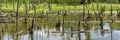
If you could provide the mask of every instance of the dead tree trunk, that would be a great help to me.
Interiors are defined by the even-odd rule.
[[[99,13],[100,20],[101,22],[100,21],[101,30],[103,30],[103,16],[102,12]]]
[[[113,17],[113,13],[112,10],[113,12],[112,4],[112,0],[110,0],[111,4],[110,2],[111,10],[110,8],[111,14],[110,13],[111,19],[112,23],[114,21],[112,15]]]
[[[27,21],[28,15],[28,7],[26,3],[25,1],[25,3],[26,12],[25,15],[25,25],[27,25]]]
[[[74,5],[76,10],[77,5],[76,0],[74,0]]]
[[[14,5],[14,0],[12,0],[13,9],[15,12],[15,5],[14,7],[15,3]]]
[[[5,27],[8,33],[9,33],[8,24],[8,23],[3,24],[6,25],[3,27]],[[9,34],[8,36],[8,40],[9,40]]]
[[[32,24],[30,28],[29,29],[30,33],[29,31],[30,37],[30,39],[33,40],[33,35],[34,23],[34,19],[32,19]]]
[[[37,5],[33,4],[34,11],[34,15],[33,19],[36,23],[36,6]]]
[[[114,22],[112,15],[113,17],[113,13],[112,10],[113,12],[112,3],[113,0],[110,0],[111,4],[110,3],[111,9],[111,15],[110,13],[112,23],[111,24],[112,26],[113,20]],[[111,32],[111,40],[113,40],[112,35],[113,37],[112,32],[112,30]],[[110,27],[111,31],[112,29],[112,27]]]
[[[6,0],[6,8],[8,8],[8,0]]]
[[[18,13],[20,4],[20,0],[18,0],[17,5],[16,17],[16,33],[18,33]],[[16,40],[18,40],[18,34],[16,34]]]
[[[78,31],[80,31],[80,19],[78,22]],[[78,32],[78,40],[81,40],[80,32]]]
[[[100,25],[102,31],[103,29],[103,16],[104,8],[102,7],[100,12],[99,12],[100,24]],[[105,32],[101,31],[102,36],[104,33]]]
[[[63,32],[62,35],[63,37],[64,33],[64,15],[63,17],[63,21],[62,32]]]
[[[60,19],[59,14],[60,16],[60,11],[58,11],[58,22],[56,24],[56,30],[60,31]]]
[[[42,3],[42,0],[40,0],[40,3]]]
[[[84,22],[85,10],[85,5],[83,5],[83,12],[82,17]]]
[[[119,10],[117,14],[118,20],[120,20],[120,14]]]
[[[33,6],[31,6],[33,10],[34,6],[35,2],[34,4],[35,0],[31,0],[31,4]]]
[[[30,28],[29,27],[30,34],[29,32],[31,39],[32,40],[33,40],[33,30],[35,26],[35,22],[36,14],[36,6],[37,5],[33,4],[34,14],[34,16],[32,20],[32,24]]]
[[[52,7],[49,1],[48,4],[49,11],[51,11]]]
[[[31,8],[31,0],[29,0],[29,11]]]
[[[2,40],[2,37],[1,36],[2,34],[1,34],[2,33],[0,29],[0,40]],[[1,28],[0,28],[1,29]]]
[[[99,0],[97,0],[97,9],[99,12]]]
[[[66,13],[66,11],[64,11],[63,14],[63,21],[62,32],[63,32],[62,35],[63,37],[64,33],[64,24]]]
[[[0,14],[1,14],[2,2],[2,0],[0,0]]]
[[[112,8],[113,10],[112,5],[112,0],[109,1],[111,1],[110,5],[111,9],[110,10],[111,12],[110,16],[114,15],[112,13]]]
[[[38,2],[40,1],[36,0],[36,4],[38,5],[39,3]]]
[[[2,39],[4,35],[4,28],[2,23],[1,25],[0,36],[1,39],[0,40],[2,40]]]

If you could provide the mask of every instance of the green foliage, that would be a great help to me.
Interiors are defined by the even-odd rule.
[[[52,5],[51,13],[53,13],[59,11],[59,10],[70,10],[70,11],[75,11],[75,10],[80,11],[80,10],[83,10],[83,6],[82,5],[76,5],[76,10],[74,5],[65,5],[65,9],[63,9],[63,5],[60,5],[60,4],[51,4]],[[42,9],[43,11],[48,11],[49,8],[48,8],[46,3],[40,4],[39,5],[36,5],[36,12],[37,12],[37,14],[41,14]],[[15,6],[15,10],[13,10],[13,7],[12,4],[8,4],[8,8],[7,9],[4,3],[1,9],[2,9],[2,12],[7,12],[7,13],[15,12],[16,9],[16,6]],[[24,4],[21,4],[20,8],[19,8],[19,14],[25,14],[25,5]],[[115,11],[115,10],[120,10],[120,7],[119,4],[113,4],[113,11]],[[109,6],[105,6],[105,11],[110,11],[110,4],[99,3],[102,4],[103,7],[104,5],[109,5]],[[89,7],[84,10],[90,10],[90,11],[93,11],[93,7],[92,7],[92,4],[88,4]],[[28,14],[34,14],[34,10],[32,9],[32,7],[30,7],[31,9],[29,10]],[[96,3],[93,3],[94,6],[94,10],[97,10],[97,6]],[[30,6],[32,6],[32,4],[30,4]],[[29,5],[28,3],[27,5]],[[29,9],[29,7],[28,8]],[[16,5],[16,4],[15,5]],[[100,7],[99,8],[100,8]]]
[[[112,3],[120,3],[119,0],[112,0]],[[107,3],[111,3],[111,1],[110,0],[106,0]]]
[[[68,4],[72,5],[77,4],[82,4],[89,3],[89,4],[94,2],[98,2],[96,1],[100,2],[104,3],[102,2],[106,3],[110,3],[110,0],[24,0],[20,0],[21,3],[23,3],[23,1],[25,1],[29,3],[29,2],[32,3],[37,3],[35,4],[47,2],[59,4],[65,3],[63,4]],[[12,3],[12,1],[17,2],[19,0],[2,0],[3,3],[10,2]],[[112,0],[113,3],[120,3],[120,0]]]

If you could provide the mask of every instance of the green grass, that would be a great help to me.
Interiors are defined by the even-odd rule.
[[[52,5],[52,9],[51,12],[56,12],[60,10],[67,10],[73,11],[77,10],[78,11],[83,10],[83,5],[77,5],[75,10],[75,6],[71,5],[65,5],[65,7],[64,5],[65,9],[63,9],[63,5],[59,4],[50,4]],[[37,14],[40,14],[42,10],[45,11],[50,11],[47,9],[49,9],[47,5],[47,3],[41,3],[43,4],[36,5],[36,10]],[[10,4],[9,2],[8,7],[7,9],[5,4],[2,4],[2,9],[1,7],[2,11],[2,12],[11,13],[11,12],[15,12],[16,10],[13,10],[13,7],[11,3]],[[22,3],[19,9],[19,14],[25,14],[25,5],[23,4]],[[101,3],[99,4],[103,6],[106,5],[105,10],[106,11],[110,11],[110,4],[107,4]],[[119,7],[120,4],[113,4],[113,9],[114,11],[118,9],[119,11],[120,9],[120,5]],[[92,4],[88,4],[89,7],[85,9],[88,10],[93,11],[93,9]],[[30,7],[31,8],[28,13],[29,14],[34,14],[34,11],[32,7]],[[97,7],[95,2],[94,5],[94,10],[97,10]],[[29,4],[26,4],[28,5],[28,8],[29,10]],[[16,9],[16,5],[17,6],[15,3],[15,9]],[[30,6],[31,6],[31,5],[30,4]],[[100,10],[100,7],[99,8]]]

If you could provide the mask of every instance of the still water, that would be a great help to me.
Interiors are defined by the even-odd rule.
[[[80,40],[78,39],[85,40],[120,40],[119,36],[120,38],[120,30],[111,30],[103,32],[100,31],[102,30],[99,30],[95,31],[94,28],[90,31],[89,31],[88,35],[89,34],[91,35],[89,36],[85,33],[78,33],[81,35],[79,36],[77,32],[74,31],[74,32],[71,37],[71,33],[64,33],[64,35],[60,35],[63,33],[60,33],[61,31],[57,33],[58,32],[54,33],[55,31],[55,29],[53,29],[49,30],[49,34],[47,30],[43,29],[34,30],[33,35],[33,40]],[[19,35],[19,40],[31,40],[30,35],[29,33],[24,33],[26,34]],[[11,35],[7,32],[5,33],[4,34],[4,35],[2,39],[3,40],[13,40],[13,36]],[[109,24],[107,23],[104,24],[104,29],[109,29]],[[67,28],[66,27],[65,32],[71,32],[69,28]],[[85,31],[82,29],[81,29],[81,30]]]
[[[72,38],[70,35],[71,34],[64,34],[64,37],[63,35],[62,37],[60,33],[50,33],[49,35],[42,30],[38,30],[34,31],[34,38],[33,36],[34,40],[78,40],[78,36],[77,33],[74,33]],[[112,32],[112,36],[111,38],[111,33],[104,33],[102,36],[100,31],[96,32],[92,31],[90,33],[91,37],[90,35],[91,40],[111,40],[112,37],[112,40],[120,40],[120,38],[117,37],[120,37],[120,31],[118,30],[113,30]],[[27,34],[19,36],[19,39],[22,40],[30,40],[29,35],[30,34]],[[12,35],[10,35],[7,33],[6,33],[3,38],[3,40],[12,40],[14,39],[10,36]],[[86,38],[85,33],[80,33],[81,37],[81,40],[86,40]]]

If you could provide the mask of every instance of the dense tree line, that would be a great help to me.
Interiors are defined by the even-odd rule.
[[[100,2],[106,3],[110,3],[110,0],[20,0],[21,2],[25,1],[33,3],[38,3],[36,4],[41,3],[48,2],[52,3],[61,4],[63,3],[68,4],[80,4],[91,3],[99,1]],[[3,0],[1,1],[5,3],[7,2],[11,2],[11,4],[13,0]],[[120,0],[112,0],[113,3],[120,3]],[[17,0],[15,0],[13,1],[17,2]]]

